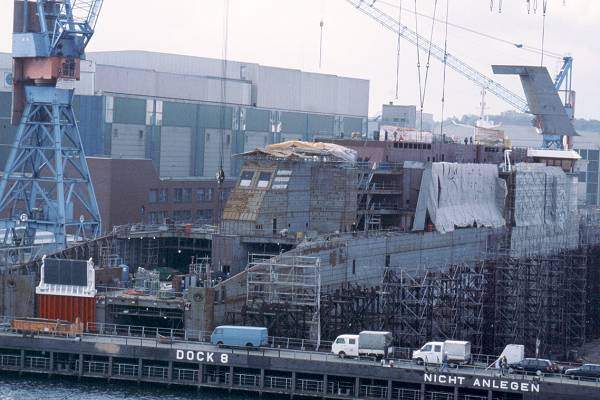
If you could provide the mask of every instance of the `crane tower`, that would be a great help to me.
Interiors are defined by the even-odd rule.
[[[36,233],[45,232],[53,237],[46,240],[48,247],[55,250],[66,247],[68,240],[81,240],[96,237],[100,231],[100,215],[73,107],[74,90],[61,88],[61,81],[80,80],[80,61],[85,58],[85,49],[94,32],[94,28],[102,5],[102,0],[17,0],[14,4],[13,49],[13,83],[12,120],[18,129],[5,166],[0,186],[0,214],[4,227],[4,246],[31,246],[35,244]]]

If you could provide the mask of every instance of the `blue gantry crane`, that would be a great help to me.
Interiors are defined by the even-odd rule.
[[[85,49],[91,38],[102,6],[102,0],[15,0],[13,39],[13,99],[12,122],[18,126],[15,140],[8,157],[0,185],[0,210],[4,231],[4,244],[8,246],[31,246],[35,244],[36,234],[42,231],[51,234],[51,238],[46,238],[47,248],[59,249],[67,246],[68,239],[81,240],[96,237],[100,233],[101,219],[75,115],[72,106],[74,90],[57,87],[61,80],[80,80],[80,61],[85,58]]]
[[[377,0],[345,0],[350,4],[388,29],[432,56],[488,92],[493,94],[520,112],[534,114],[536,118],[536,123],[542,132],[543,141],[541,148],[551,148],[564,149],[570,141],[568,139],[575,131],[565,126],[568,124],[561,124],[562,128],[566,127],[567,131],[556,133],[556,124],[552,123],[545,127],[543,123],[549,119],[536,114],[539,104],[534,104],[537,110],[531,110],[528,101],[482,73],[458,58],[449,53],[444,47],[435,44],[425,37],[399,22],[397,18],[392,17],[375,6]],[[564,57],[563,66],[554,81],[555,94],[557,97],[559,92],[564,92],[565,96],[563,106],[567,117],[573,120],[574,98],[574,93],[571,88],[572,78],[572,69],[573,61],[572,57]],[[532,100],[537,102],[537,98]]]

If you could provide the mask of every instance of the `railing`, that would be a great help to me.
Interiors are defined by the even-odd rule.
[[[416,389],[394,388],[392,391],[392,399],[397,400],[420,400],[421,398],[421,394],[420,390]]]
[[[264,388],[278,389],[291,390],[292,388],[292,379],[287,377],[265,376],[264,379]]]
[[[0,365],[4,367],[20,367],[20,356],[16,355],[0,355]]]
[[[354,396],[354,383],[338,382],[328,382],[328,388],[327,393],[340,396]]]
[[[168,380],[169,367],[153,366],[143,366],[142,371],[142,376],[155,380],[166,381]]]
[[[230,375],[229,373],[210,373],[204,375],[204,381],[209,384],[227,384],[229,383]]]
[[[360,387],[359,396],[367,398],[387,398],[388,389],[387,387],[372,385],[361,385]]]
[[[360,161],[355,163],[355,167],[359,169],[367,170],[371,170],[379,172],[382,171],[399,171],[403,169],[405,163],[399,162],[388,162],[384,161],[378,162]]]
[[[319,380],[301,379],[297,379],[296,382],[296,389],[300,391],[321,393],[323,390],[323,381]]]
[[[107,362],[88,361],[84,361],[83,366],[83,374],[93,375],[108,376],[109,374],[109,363]]]
[[[402,186],[396,184],[376,183],[370,183],[367,188],[362,188],[361,191],[402,191]]]
[[[237,386],[252,387],[260,387],[260,375],[243,374],[239,373],[233,373],[233,385]]]
[[[213,234],[218,232],[218,227],[214,225],[187,223],[176,223],[172,224],[134,224],[115,226],[112,232],[114,236],[121,237],[125,237],[141,235],[152,236],[152,234],[159,234],[192,233],[202,233]]]
[[[458,400],[488,400],[488,396],[481,396],[473,395],[459,394]]]
[[[26,356],[24,360],[24,367],[27,369],[31,369],[48,370],[50,367],[50,359],[46,357],[45,357]]]
[[[178,368],[174,368],[172,377],[174,381],[195,383],[198,382],[199,371],[197,370]]]
[[[115,376],[138,377],[139,365],[135,364],[115,363],[113,364],[112,375]]]
[[[444,392],[426,391],[425,394],[425,400],[454,400],[454,394],[452,393]]]

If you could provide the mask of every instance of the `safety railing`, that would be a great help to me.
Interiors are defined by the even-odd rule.
[[[113,376],[132,377],[138,377],[139,365],[134,364],[118,363],[113,364],[112,373]]]
[[[167,381],[168,379],[169,367],[153,366],[143,366],[142,371],[142,376],[148,378],[152,380]]]
[[[292,390],[292,379],[287,377],[269,376],[264,376],[264,387],[267,388],[273,389]]]
[[[19,367],[20,365],[20,356],[16,355],[0,355],[0,366],[5,367]]]
[[[371,385],[361,385],[359,392],[359,397],[368,398],[373,398],[377,399],[382,398],[387,398],[388,388],[383,386]]]
[[[212,373],[208,373],[204,375],[204,382],[210,384],[227,384],[229,383],[230,375],[229,373],[219,373],[216,372]]]
[[[426,391],[425,394],[425,400],[454,400],[454,393],[444,392]]]
[[[346,382],[328,382],[328,388],[327,392],[334,395],[339,396],[347,396],[349,397],[354,395],[354,384]]]
[[[24,360],[24,365],[25,369],[44,370],[48,370],[50,367],[50,359],[46,357],[28,356],[26,356]]]
[[[392,399],[397,400],[420,400],[421,398],[421,393],[419,389],[394,388],[392,390]]]
[[[246,374],[238,373],[233,373],[233,386],[254,387],[260,387],[260,375]]]
[[[87,375],[91,375],[106,376],[109,374],[109,362],[87,361],[83,361],[83,374]]]
[[[323,386],[324,382],[320,380],[302,379],[296,379],[296,390],[306,392],[321,393],[323,390]]]
[[[198,382],[199,371],[190,369],[178,368],[174,368],[173,371],[172,378],[174,381],[185,382],[193,383]]]

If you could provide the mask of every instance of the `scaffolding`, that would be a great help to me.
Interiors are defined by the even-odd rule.
[[[318,341],[320,337],[320,320],[319,316],[321,283],[319,265],[319,259],[314,257],[289,256],[284,254],[274,257],[270,255],[252,254],[249,258],[250,262],[246,272],[246,301],[241,313],[244,324],[257,323],[268,327],[271,334],[276,336],[307,337]]]
[[[530,354],[565,357],[571,349],[580,346],[584,343],[586,325],[585,320],[588,259],[586,251],[576,251],[563,251],[551,256],[533,256],[525,258],[500,257],[489,265],[488,274],[494,290],[493,335],[493,351],[501,351],[506,344],[513,343],[524,344]]]
[[[361,330],[376,329],[393,332],[397,346],[416,348],[429,340],[443,340],[460,338],[471,341],[474,352],[482,349],[484,297],[485,282],[483,270],[485,264],[480,260],[472,262],[448,265],[443,268],[424,270],[414,270],[404,267],[385,267],[381,286],[371,287],[362,287],[358,285],[350,285],[323,295],[321,302],[323,335],[329,339],[335,338],[338,334],[357,332]]]

